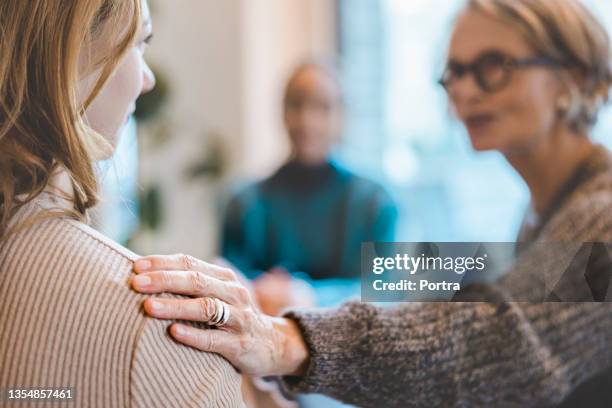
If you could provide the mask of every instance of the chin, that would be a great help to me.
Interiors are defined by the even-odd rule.
[[[475,151],[479,152],[483,152],[495,150],[498,150],[498,148],[494,146],[487,144],[481,143],[477,143],[479,144],[472,143],[472,149]]]
[[[103,134],[104,143],[105,142],[103,146],[100,146],[100,153],[96,156],[97,161],[102,161],[110,159],[114,154],[120,140],[121,130],[113,135]]]
[[[116,144],[114,143],[107,143],[107,145],[103,147],[103,148],[100,154],[96,159],[98,159],[95,161],[104,161],[108,160],[112,158],[116,150]]]
[[[480,152],[496,150],[501,150],[502,146],[498,143],[499,139],[496,135],[492,134],[471,134],[470,132],[469,136],[472,148],[476,151]]]

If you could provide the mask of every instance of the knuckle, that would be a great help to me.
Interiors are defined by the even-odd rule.
[[[189,273],[189,278],[192,289],[195,293],[204,293],[206,289],[207,286],[206,281],[200,273],[198,272],[192,271],[194,272]]]
[[[251,347],[251,340],[248,336],[244,335],[240,335],[238,339],[238,343],[237,345],[238,349],[237,352],[242,354],[243,353],[247,352]]]
[[[209,298],[199,298],[197,301],[200,310],[200,314],[204,321],[209,321],[213,316],[215,312],[214,308],[215,308],[214,302]]]
[[[253,323],[253,317],[249,310],[241,310],[237,309],[236,312],[236,316],[234,316],[233,322],[236,332],[241,333],[248,329],[252,328]]]
[[[172,282],[170,274],[166,271],[161,271],[159,277],[160,275],[160,283],[162,284],[163,288],[169,288],[172,286]]]
[[[250,298],[250,294],[248,290],[243,286],[237,286],[235,290],[236,297],[238,301],[242,304],[244,304],[248,303]]]
[[[179,254],[177,255],[178,259],[178,262],[181,268],[188,271],[193,270],[196,264],[196,262],[195,258],[189,255],[185,254]]]
[[[244,321],[247,326],[252,329],[256,327],[261,327],[265,326],[265,324],[262,320],[262,314],[252,308],[248,308],[243,315],[245,316]]]
[[[236,275],[234,271],[228,268],[222,267],[224,268],[220,268],[220,274],[223,279],[229,280],[233,281],[236,280]]]
[[[202,343],[202,347],[206,350],[214,350],[216,346],[214,336],[208,335],[204,335],[201,339]]]
[[[183,301],[173,302],[174,312],[179,316],[185,316],[187,310],[186,306]]]

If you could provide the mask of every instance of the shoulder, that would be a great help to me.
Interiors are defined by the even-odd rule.
[[[224,358],[217,354],[202,352],[193,348],[178,344],[168,335],[168,327],[171,322],[147,318],[146,322],[142,328],[135,346],[131,368],[132,388],[132,402],[135,407],[173,407],[203,406],[232,408],[243,407],[241,389],[241,376]],[[200,329],[205,325],[196,324]]]
[[[97,249],[108,252],[110,256],[116,257],[124,261],[133,262],[138,258],[138,255],[96,230],[86,224],[73,220],[69,219],[65,220],[70,233],[80,237],[89,244],[82,248],[86,251],[90,251]]]
[[[25,222],[25,226],[0,245],[0,262],[3,270],[10,274],[19,273],[23,279],[35,278],[42,282],[71,281],[79,284],[71,285],[60,285],[56,289],[60,291],[83,291],[79,298],[84,302],[87,296],[95,297],[97,293],[104,292],[107,299],[116,296],[124,297],[129,289],[128,282],[137,255],[85,224],[66,216],[49,216],[39,212]],[[41,286],[41,297],[47,293]]]
[[[2,243],[2,247],[13,247],[15,254],[19,257],[35,254],[37,259],[44,259],[49,263],[60,258],[63,268],[86,267],[92,262],[109,264],[109,260],[126,264],[133,262],[137,257],[137,255],[87,225],[68,216],[56,213],[34,210],[30,207],[20,214],[18,222],[18,228],[15,233]],[[28,250],[23,252],[17,249],[27,246]],[[71,260],[79,260],[73,266],[70,262]]]
[[[612,168],[599,174],[579,189],[551,220],[548,226],[544,229],[543,234],[548,240],[575,240],[581,242],[599,241],[604,242],[612,242]]]
[[[72,219],[57,216],[52,218],[34,220],[18,232],[8,237],[0,246],[0,310],[12,310],[12,313],[0,316],[0,326],[11,327],[17,332],[27,332],[32,340],[16,348],[0,340],[0,350],[11,348],[13,367],[22,366],[36,369],[26,371],[27,383],[69,382],[86,392],[103,392],[110,384],[127,384],[127,377],[119,375],[110,382],[102,383],[97,380],[104,375],[103,367],[124,372],[126,367],[124,357],[131,355],[139,331],[146,319],[140,308],[143,297],[129,289],[128,283],[132,268],[133,254]],[[81,377],[77,367],[90,367],[91,376]],[[54,359],[44,358],[52,352]]]
[[[395,207],[395,202],[388,190],[380,183],[371,178],[353,172],[337,164],[333,164],[335,168],[342,180],[344,180],[348,188],[351,195],[357,200],[364,203],[369,203],[376,207]]]
[[[226,210],[231,213],[242,212],[249,210],[253,210],[261,205],[267,200],[284,190],[285,180],[287,172],[287,165],[284,165],[279,168],[271,175],[266,178],[259,180],[239,183],[230,188],[226,202]]]
[[[57,358],[75,367],[87,360],[94,376],[85,378],[83,388],[99,386],[95,377],[103,377],[102,368],[109,366],[125,374],[115,380],[129,384],[129,397],[135,407],[200,406],[240,406],[240,377],[230,365],[218,355],[199,352],[176,343],[166,334],[169,322],[146,317],[140,308],[145,296],[130,290],[129,283],[135,254],[85,224],[66,217],[55,217],[31,224],[0,245],[0,272],[6,279],[0,280],[0,309],[12,304],[3,294],[16,287],[11,296],[18,296],[23,311],[14,314],[15,320],[0,320],[0,324],[27,328],[41,341],[40,345],[32,345],[16,358],[37,354],[46,349],[44,341],[68,346],[61,348]],[[46,375],[56,369],[52,361],[45,361],[40,368],[41,375]],[[30,315],[27,311],[34,307],[25,305],[44,304],[46,309]],[[74,371],[68,370],[60,375],[72,378]]]
[[[37,199],[24,206],[14,218],[15,232],[0,243],[0,271],[20,281],[31,280],[41,282],[36,293],[24,289],[23,296],[46,298],[57,296],[66,296],[86,308],[102,300],[110,304],[119,300],[135,304],[139,295],[129,289],[129,281],[137,255],[92,228],[68,215],[64,209],[46,205],[45,201]]]
[[[257,207],[261,200],[261,182],[244,184],[233,187],[227,196],[225,203],[225,213],[226,217],[236,218],[241,216],[245,213]]]
[[[231,188],[229,194],[230,202],[244,202],[254,198],[258,193],[262,186],[265,181],[258,182],[241,183]]]

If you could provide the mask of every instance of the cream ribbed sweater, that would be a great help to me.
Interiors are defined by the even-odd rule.
[[[219,355],[200,352],[177,344],[167,335],[168,322],[148,318],[142,313],[141,304],[145,297],[130,290],[128,283],[135,255],[82,223],[68,218],[57,218],[38,223],[0,243],[0,390],[12,387],[74,387],[76,403],[55,406],[90,407],[232,407],[243,406],[240,387],[240,375]],[[17,219],[24,219],[56,204],[44,194],[20,212]],[[7,402],[0,397],[0,406],[9,406]]]

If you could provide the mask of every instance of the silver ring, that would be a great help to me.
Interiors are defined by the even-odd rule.
[[[215,312],[209,323],[211,326],[220,327],[224,326],[229,321],[230,315],[230,311],[228,305],[224,302],[223,302],[216,298],[212,298],[215,303]]]
[[[223,311],[224,311],[222,319],[218,325],[217,326],[217,327],[221,327],[226,325],[228,323],[231,314],[229,305],[225,304],[227,303],[222,302],[223,306]]]
[[[222,318],[223,306],[219,299],[213,297],[213,301],[215,305],[213,317],[210,320],[210,325],[214,326],[218,325]]]

